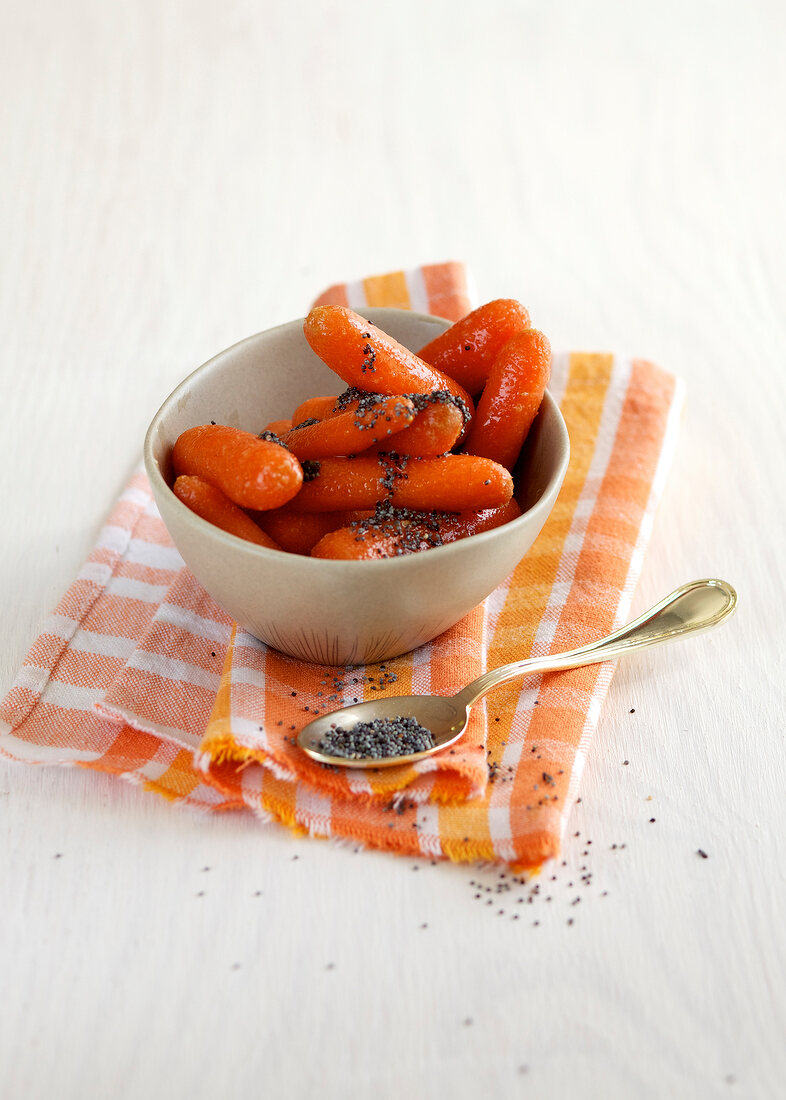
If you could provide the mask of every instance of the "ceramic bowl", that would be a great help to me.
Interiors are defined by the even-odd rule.
[[[185,562],[214,600],[248,632],[289,656],[332,666],[380,661],[408,651],[436,637],[468,613],[508,576],[535,540],[555,502],[568,464],[569,440],[558,406],[547,392],[516,473],[516,495],[524,514],[503,527],[417,554],[392,559],[357,562],[314,559],[259,547],[226,533],[193,514],[171,491],[170,455],[175,438],[188,427],[213,421],[258,433],[270,420],[285,418],[308,396],[341,392],[343,385],[311,350],[303,334],[301,319],[249,337],[215,357],[188,376],[164,402],[149,426],[144,447],[146,469],[160,514]],[[448,326],[443,319],[395,309],[366,309],[369,320],[407,346],[417,350]]]

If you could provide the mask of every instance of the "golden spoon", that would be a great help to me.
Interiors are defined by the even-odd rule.
[[[730,616],[736,608],[737,594],[731,585],[719,579],[703,579],[683,585],[637,619],[602,639],[563,653],[524,660],[499,667],[479,677],[454,696],[395,696],[354,704],[325,714],[309,722],[298,735],[298,745],[312,758],[324,764],[345,767],[383,767],[415,762],[444,749],[459,739],[467,724],[470,706],[497,685],[526,674],[561,670],[614,659],[632,652],[712,628]],[[342,756],[323,751],[325,737],[336,743],[336,728],[348,732],[360,724],[382,719],[390,721],[393,734],[401,725],[400,720],[411,718],[432,734],[434,745],[426,750],[382,756]]]

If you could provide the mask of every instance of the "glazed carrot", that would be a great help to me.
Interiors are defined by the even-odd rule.
[[[279,544],[265,532],[260,529],[252,519],[213,485],[197,476],[180,475],[176,480],[173,487],[174,493],[185,505],[202,518],[223,530],[242,539],[271,549],[280,550]]]
[[[418,408],[418,397],[423,397],[423,406],[418,412],[411,424],[400,433],[378,444],[376,451],[392,451],[413,456],[431,456],[443,454],[451,449],[459,439],[464,426],[464,418],[459,407],[451,402],[440,399],[440,395],[450,398],[446,391],[437,391],[431,395],[416,395],[415,404]]]
[[[479,307],[451,326],[419,351],[417,356],[460,383],[472,395],[479,393],[487,379],[492,365],[504,345],[517,334],[530,327],[529,313],[523,305],[513,299],[497,299]]]
[[[260,434],[260,438],[266,438],[269,432],[281,438],[292,428],[292,420],[288,419],[274,420],[268,423]]]
[[[316,543],[328,533],[348,523],[348,512],[333,512],[311,513],[296,511],[288,505],[283,507],[264,512],[251,512],[252,519],[284,550],[294,554],[308,555]]]
[[[514,497],[507,504],[499,507],[473,512],[461,512],[456,515],[445,520],[440,529],[444,541],[454,541],[501,526],[519,517],[523,513]]]
[[[397,506],[421,510],[458,511],[501,507],[512,498],[513,482],[509,472],[495,462],[469,455],[448,455],[414,458],[408,461],[404,455],[397,467],[404,475],[399,481],[394,473],[392,498]]]
[[[512,471],[526,436],[540,406],[550,373],[551,354],[549,340],[537,330],[529,329],[510,340],[494,362],[463,448],[466,452],[490,458]]]
[[[422,513],[392,509],[388,514],[378,513],[371,522],[357,523],[337,529],[325,535],[311,550],[311,557],[350,560],[368,560],[394,557],[422,551],[500,526],[521,515],[521,511],[514,498],[503,507],[475,512],[461,512],[453,515]]]
[[[179,435],[172,452],[172,463],[175,475],[196,475],[216,486],[232,501],[242,507],[263,510],[280,506],[296,495],[304,478],[299,462],[287,449],[278,444],[258,438],[252,434],[233,427],[211,424],[191,428]]]
[[[340,513],[335,513],[342,515],[343,519],[340,525],[343,526],[362,521],[372,518],[375,513],[375,508],[369,508],[365,509],[353,509]]]
[[[390,440],[384,440],[373,447],[374,452],[393,451],[414,456],[431,456],[445,453],[451,449],[461,437],[467,417],[464,403],[446,390],[441,390],[426,394],[404,395],[413,402],[417,411],[412,423]],[[313,399],[323,404],[305,402],[295,413],[293,423],[299,423],[295,418],[303,411],[307,411],[319,419],[338,415],[341,410],[349,412],[366,403],[368,399],[382,396],[356,389],[361,398],[351,397],[351,390],[334,399],[325,398]],[[335,404],[329,410],[326,403],[332,399]],[[357,448],[348,453],[359,453]]]
[[[447,390],[466,402],[471,414],[473,408],[471,399],[461,385],[425,362],[398,342],[346,307],[329,305],[314,307],[305,319],[304,332],[308,342],[317,355],[349,385],[383,394],[431,393],[436,390]]]
[[[346,526],[326,534],[312,549],[311,556],[315,558],[338,560],[375,560],[407,555],[427,550],[443,543],[437,525],[430,527],[424,522],[402,520],[397,528],[392,520],[386,529],[363,529],[361,525]]]
[[[411,458],[407,456],[359,456],[355,458],[328,458],[307,464],[307,479],[292,505],[294,509],[313,512],[373,507],[378,501],[392,499],[397,506],[421,510],[458,511],[500,507],[511,499],[513,488],[511,474],[497,463],[481,457],[448,454],[435,457]]]
[[[366,407],[329,416],[325,419],[293,428],[284,438],[283,442],[300,461],[341,455],[357,454],[389,438],[393,439],[413,422],[416,412],[413,401],[405,397],[391,396],[385,397]]]
[[[291,420],[291,425],[296,426],[307,420],[317,419],[321,420],[337,411],[335,407],[338,396],[320,396],[308,398],[302,402],[293,413]]]

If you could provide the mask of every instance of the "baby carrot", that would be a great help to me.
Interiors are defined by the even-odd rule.
[[[302,469],[297,459],[284,447],[233,427],[209,424],[189,428],[178,437],[172,450],[172,463],[175,475],[187,474],[199,476],[222,490],[227,497],[240,507],[263,510],[280,506],[296,495],[303,481]]]
[[[486,458],[463,454],[416,458],[380,454],[353,458],[329,458],[306,464],[306,481],[293,503],[294,509],[313,512],[375,507],[376,502],[391,499],[398,506],[420,510],[458,511],[500,507],[512,499],[513,479],[507,470]]]
[[[349,522],[349,513],[337,512],[308,513],[294,510],[288,505],[274,510],[252,513],[253,520],[284,550],[294,554],[308,555],[314,546],[323,536]]]
[[[529,328],[508,342],[494,362],[464,445],[465,452],[491,458],[509,470],[513,469],[525,438],[540,406],[550,373],[551,354],[549,342],[543,333]]]
[[[404,455],[395,466],[392,497],[397,506],[419,510],[460,511],[500,507],[512,499],[513,481],[508,471],[495,462],[469,455],[448,455],[414,458],[408,461]]]
[[[272,538],[258,527],[252,519],[213,485],[197,476],[180,475],[176,480],[173,487],[174,493],[185,505],[202,518],[232,535],[271,549],[280,550],[281,546]]]
[[[401,396],[412,401],[417,411],[413,422],[393,439],[385,440],[374,446],[373,451],[393,451],[414,456],[431,456],[447,452],[459,441],[470,414],[465,403],[446,390],[438,390],[428,394],[410,394]],[[335,416],[341,411],[350,411],[372,405],[382,399],[382,395],[350,388],[336,399],[318,398],[319,403],[334,400],[334,407],[329,412],[326,405],[310,405],[306,401],[295,413],[296,418],[302,411],[309,411],[318,419]],[[357,453],[357,448],[349,453]]]
[[[453,396],[443,391],[437,391],[430,395],[414,395],[415,407],[420,408],[411,424],[401,432],[378,444],[376,451],[392,451],[413,456],[439,455],[449,451],[458,441],[464,427],[464,417],[460,408],[450,400]]]
[[[321,420],[337,411],[335,407],[338,396],[319,396],[308,398],[302,402],[293,413],[291,420],[291,425],[296,426],[307,420],[317,419]]]
[[[341,526],[344,526],[372,518],[375,513],[375,508],[368,508],[366,509],[353,509],[337,514],[343,516]]]
[[[463,399],[472,413],[472,401],[461,385],[425,362],[398,342],[346,307],[327,305],[314,307],[305,319],[304,332],[308,342],[317,355],[349,385],[379,393],[389,394],[430,393],[436,390],[446,390]]]
[[[493,362],[503,347],[510,339],[530,326],[529,312],[518,301],[510,299],[497,299],[479,307],[451,326],[419,351],[417,356],[458,382],[472,395],[479,393],[486,381]]]
[[[340,455],[355,454],[388,439],[395,439],[413,420],[416,410],[413,401],[404,396],[385,397],[366,407],[329,416],[325,419],[295,427],[285,436],[283,442],[300,461]]]
[[[428,514],[393,508],[385,511],[385,505],[379,506],[373,520],[349,525],[326,534],[311,550],[312,557],[349,560],[365,560],[389,558],[422,551],[503,525],[522,513],[514,498],[506,505],[499,508],[453,514],[436,513]]]
[[[519,517],[523,513],[514,497],[507,504],[499,507],[472,512],[468,511],[461,512],[444,520],[440,528],[441,533],[444,541],[454,541],[501,526]]]
[[[270,421],[259,435],[259,438],[267,438],[270,433],[282,438],[292,427],[292,420],[288,419],[281,419]]]
[[[433,528],[423,522],[418,522],[413,519],[390,520],[384,529],[365,528],[361,525],[345,526],[326,534],[316,543],[311,552],[313,558],[340,560],[367,560],[384,559],[416,553],[441,545],[442,541],[435,516]]]

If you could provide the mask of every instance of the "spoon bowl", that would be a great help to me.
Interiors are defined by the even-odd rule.
[[[333,711],[314,719],[302,729],[297,744],[313,759],[330,766],[376,768],[416,762],[448,747],[460,738],[466,726],[471,706],[495,686],[526,674],[567,669],[617,658],[634,651],[670,641],[709,629],[721,623],[735,611],[738,596],[731,585],[719,579],[703,579],[683,585],[635,620],[604,638],[564,653],[520,661],[491,670],[475,680],[454,696],[398,696],[369,700]],[[337,728],[348,730],[375,719],[413,718],[432,735],[434,746],[418,752],[391,756],[336,756],[323,751],[322,742],[328,732]]]
[[[415,762],[449,746],[460,738],[466,726],[469,710],[466,704],[462,705],[458,697],[428,696],[393,696],[356,704],[322,715],[303,728],[298,738],[298,745],[312,758],[324,764],[352,767],[388,767]],[[383,757],[366,757],[359,759],[332,756],[321,751],[320,742],[335,727],[346,729],[377,719],[393,719],[402,716],[413,716],[421,726],[430,731],[435,742],[434,747],[420,752]]]

